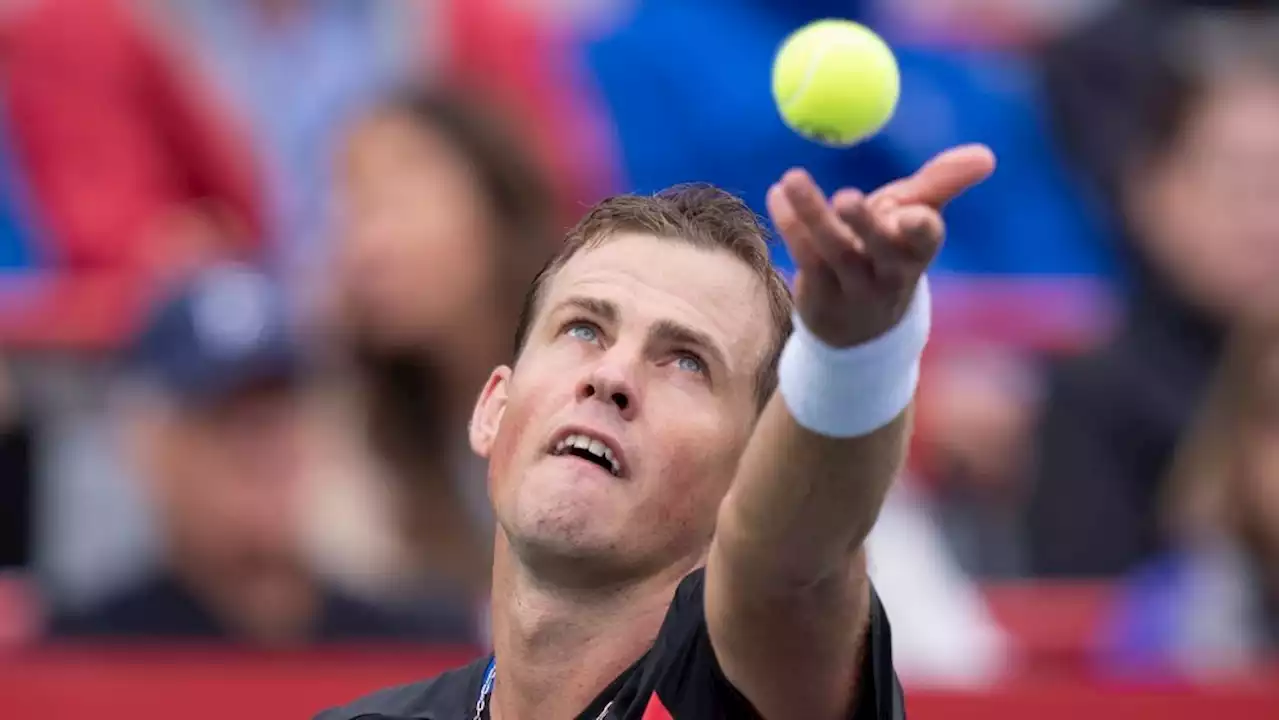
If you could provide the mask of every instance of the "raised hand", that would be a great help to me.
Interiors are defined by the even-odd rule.
[[[766,208],[796,263],[798,272],[795,282],[796,308],[806,325],[819,338],[833,347],[847,347],[873,339],[894,326],[906,311],[919,280],[941,245],[945,229],[939,212],[947,202],[988,177],[995,168],[995,156],[985,145],[966,145],[939,154],[911,176],[888,184],[868,196],[854,189],[841,189],[829,201],[806,171],[790,169],[768,192]]]

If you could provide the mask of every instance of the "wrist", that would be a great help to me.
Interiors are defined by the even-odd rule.
[[[816,336],[798,316],[779,363],[779,392],[796,422],[813,432],[832,437],[855,437],[868,434],[890,423],[905,410],[913,398],[918,381],[920,359],[930,331],[930,298],[927,280],[922,276],[906,312],[897,324],[881,335],[867,342],[847,348],[832,347]]]

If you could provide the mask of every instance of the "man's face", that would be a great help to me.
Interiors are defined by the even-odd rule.
[[[299,404],[295,391],[275,387],[249,391],[205,406],[187,407],[167,404],[146,413],[136,425],[140,455],[156,510],[178,561],[199,563],[205,571],[241,578],[243,582],[294,571],[300,554],[298,537],[301,483]]]
[[[549,282],[523,352],[513,371],[499,367],[481,395],[472,429],[473,448],[490,460],[490,492],[502,532],[527,562],[585,561],[594,572],[632,576],[700,558],[714,529],[718,505],[728,487],[757,415],[755,378],[772,339],[766,288],[747,265],[724,251],[700,250],[682,242],[638,234],[622,234],[571,258]]]
[[[334,288],[342,320],[376,341],[393,347],[416,346],[446,337],[460,324],[469,324],[477,308],[484,308],[493,288],[492,215],[467,158],[438,133],[396,113],[380,113],[357,125],[347,140],[339,175],[337,272]]]
[[[1280,156],[1276,127],[1280,119],[1275,81],[1268,78],[1223,78],[1198,102],[1177,145],[1147,173],[1130,184],[1131,207],[1146,253],[1184,296],[1215,315],[1228,318],[1270,318],[1275,316],[1278,273],[1277,175],[1275,169]]]

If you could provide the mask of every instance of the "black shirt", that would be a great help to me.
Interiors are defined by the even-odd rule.
[[[704,573],[701,569],[687,576],[681,583],[652,648],[631,667],[620,675],[578,716],[580,720],[722,720],[759,718],[746,698],[724,677],[715,655],[707,629],[703,600]],[[467,666],[429,680],[380,691],[344,707],[323,712],[315,720],[472,720],[491,657],[484,657]],[[873,590],[868,635],[858,682],[859,698],[851,717],[855,720],[899,720],[905,717],[901,688],[892,667],[889,624],[879,600]]]
[[[55,612],[48,628],[48,635],[57,640],[87,640],[121,638],[150,638],[160,640],[234,640],[235,636],[199,598],[170,573],[159,572],[84,610]],[[396,613],[323,585],[320,589],[321,609],[309,638],[313,641],[337,641],[367,639],[465,643],[474,640],[465,614],[450,611],[426,620]]]

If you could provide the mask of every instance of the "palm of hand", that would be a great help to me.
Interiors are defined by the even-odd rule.
[[[910,304],[918,281],[942,244],[944,229],[940,211],[946,203],[993,173],[996,158],[985,146],[969,145],[942,152],[911,176],[882,187],[869,196],[851,188],[838,191],[829,201],[804,170],[791,169],[770,190],[767,196],[768,212],[794,259],[798,270],[795,282],[796,308],[805,324],[823,341],[835,347],[847,347],[871,340],[896,325]]]

